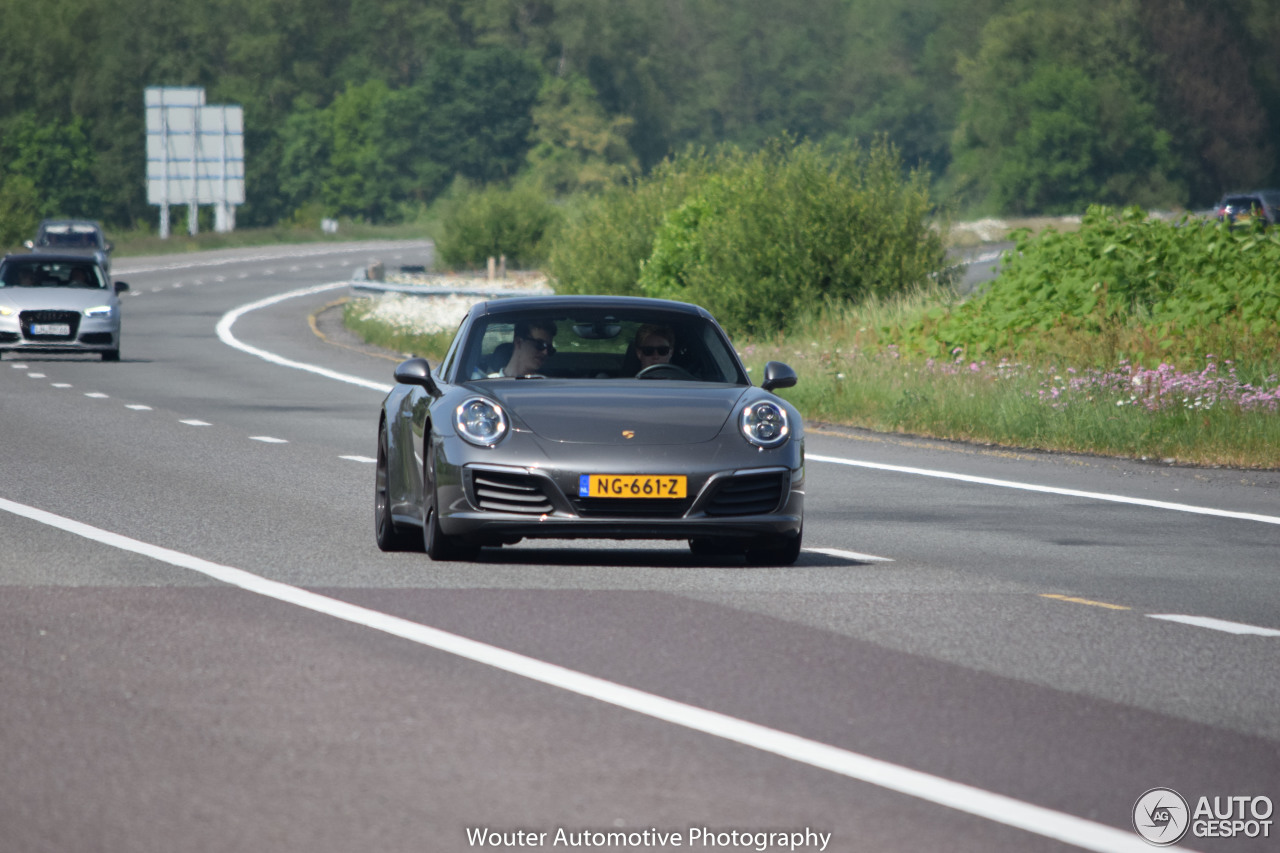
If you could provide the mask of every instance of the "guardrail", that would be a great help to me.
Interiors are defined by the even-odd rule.
[[[547,283],[546,276],[539,273],[515,273],[506,278],[428,273],[420,266],[401,267],[392,280],[387,280],[383,266],[379,263],[355,270],[349,282],[349,289],[352,295],[398,294],[426,297],[453,296],[473,296],[477,298],[549,294],[553,292]]]

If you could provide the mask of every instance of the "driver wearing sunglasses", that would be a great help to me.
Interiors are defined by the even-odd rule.
[[[647,324],[640,327],[637,331],[634,344],[634,354],[639,361],[641,370],[655,364],[662,364],[669,363],[674,349],[674,335],[669,327]]]
[[[499,375],[513,377],[539,373],[543,364],[549,356],[554,355],[556,351],[553,341],[557,331],[555,323],[549,320],[522,320],[516,324],[514,329],[512,353],[508,362],[502,369]]]

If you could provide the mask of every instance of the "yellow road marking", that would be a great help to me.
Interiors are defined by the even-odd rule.
[[[1069,602],[1082,604],[1116,610],[1130,610],[1131,608],[1126,606],[1058,594],[1039,594],[1043,597]]]

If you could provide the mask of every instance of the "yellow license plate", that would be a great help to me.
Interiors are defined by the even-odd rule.
[[[686,477],[682,475],[580,475],[579,497],[680,499],[686,497]]]

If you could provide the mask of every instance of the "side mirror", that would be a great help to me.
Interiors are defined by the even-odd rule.
[[[121,281],[116,281],[113,285],[115,294],[119,294],[130,290],[128,283]]]
[[[434,396],[439,396],[440,392],[431,372],[428,362],[421,358],[413,358],[405,361],[395,368],[394,377],[397,383],[411,385],[416,385],[424,388]]]
[[[798,378],[794,370],[783,362],[769,361],[765,367],[761,387],[766,391],[791,387],[797,383]]]
[[[105,251],[109,253],[114,250],[114,245],[112,241],[105,241]]]
[[[28,240],[23,242],[23,246],[29,250],[34,250],[35,246],[34,241]]]

